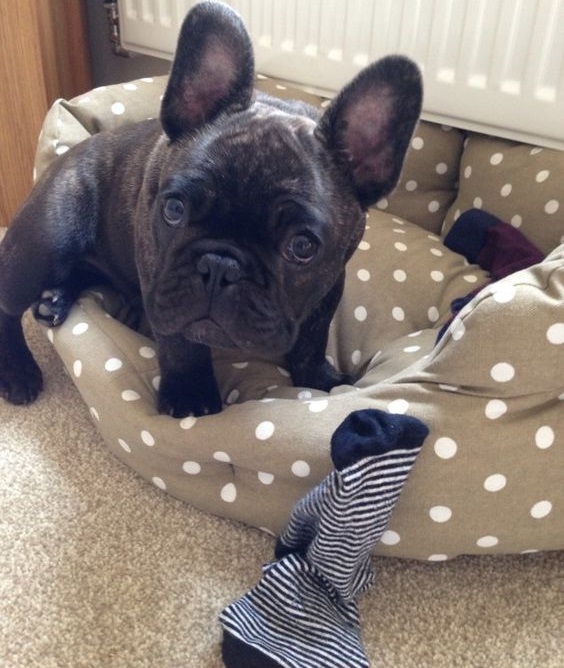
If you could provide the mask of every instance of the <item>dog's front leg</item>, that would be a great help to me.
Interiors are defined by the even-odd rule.
[[[210,351],[207,346],[187,341],[182,335],[161,336],[157,335],[158,355],[161,377],[158,393],[158,409],[160,413],[179,418],[190,415],[199,416],[218,413],[222,408],[222,402],[213,369]]]
[[[344,272],[336,283],[302,325],[298,338],[292,349],[288,354],[286,360],[294,385],[301,387],[308,387],[328,392],[335,386],[352,383],[352,378],[348,375],[337,371],[326,358],[326,351],[329,327],[334,314],[342,295],[345,277]]]

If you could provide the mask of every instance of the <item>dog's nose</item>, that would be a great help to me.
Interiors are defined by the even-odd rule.
[[[201,256],[196,266],[201,278],[209,293],[212,294],[228,286],[236,283],[241,279],[242,273],[242,269],[238,260],[230,256],[220,255],[216,253],[209,252]]]

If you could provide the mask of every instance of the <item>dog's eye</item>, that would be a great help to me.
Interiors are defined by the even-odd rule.
[[[315,257],[318,248],[318,244],[314,237],[309,234],[302,233],[291,237],[283,251],[284,258],[289,261],[300,264],[307,264]]]
[[[185,206],[181,199],[174,197],[170,197],[165,200],[163,208],[163,216],[166,223],[171,227],[176,228],[181,226],[184,220]]]

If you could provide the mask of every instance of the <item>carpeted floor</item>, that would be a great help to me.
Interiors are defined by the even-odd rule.
[[[0,668],[220,668],[218,614],[227,603],[247,590],[259,577],[261,564],[272,555],[273,539],[254,530],[204,514],[173,499],[146,482],[107,453],[88,412],[41,329],[28,316],[25,327],[45,375],[46,389],[34,406],[13,408],[0,400]],[[374,667],[407,668],[564,668],[564,552],[523,556],[464,558],[437,564],[378,559],[379,584],[361,601],[365,643]]]

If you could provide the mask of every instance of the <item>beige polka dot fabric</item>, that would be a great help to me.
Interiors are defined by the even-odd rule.
[[[378,554],[439,561],[461,554],[513,553],[564,548],[564,245],[558,245],[564,226],[550,228],[555,247],[542,263],[492,284],[484,271],[443,246],[437,232],[451,202],[466,195],[473,174],[454,192],[455,174],[464,170],[468,159],[461,132],[420,123],[407,160],[399,190],[386,203],[368,213],[366,233],[348,268],[345,294],[333,322],[327,354],[337,366],[356,375],[355,385],[336,388],[329,394],[293,386],[283,366],[220,352],[214,358],[226,409],[218,415],[178,420],[156,414],[155,399],[160,374],[153,341],[128,326],[128,307],[108,289],[85,292],[62,327],[47,330],[107,444],[115,456],[160,489],[202,509],[277,533],[285,526],[292,505],[330,471],[329,442],[332,432],[353,409],[374,408],[417,416],[431,428],[429,436],[377,550]],[[39,173],[56,155],[94,131],[157,114],[163,80],[146,81],[94,91],[72,102],[59,101],[47,116],[38,151]],[[523,216],[523,231],[528,234],[528,192],[513,179],[514,212]],[[451,300],[482,288],[454,319],[437,344],[437,331],[451,319]],[[286,85],[263,81],[282,95],[297,96]],[[555,164],[534,167],[554,173]],[[429,211],[431,201],[440,201],[437,212]]]

